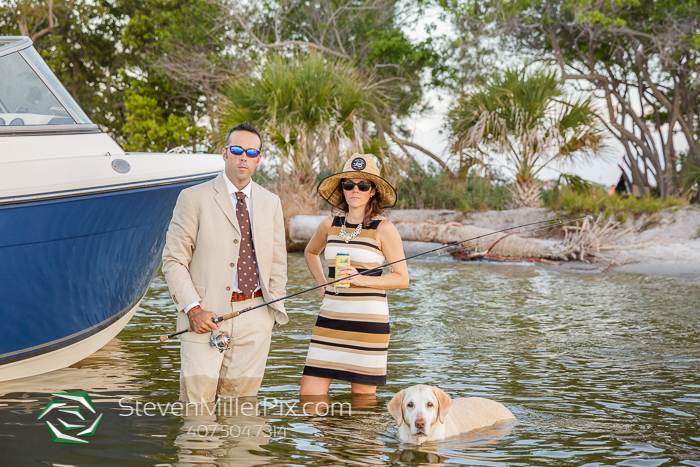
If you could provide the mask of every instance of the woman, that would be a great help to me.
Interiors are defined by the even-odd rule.
[[[323,301],[312,337],[300,388],[300,395],[325,395],[333,379],[350,382],[353,394],[374,394],[377,386],[386,384],[386,367],[390,328],[386,294],[383,290],[406,288],[409,282],[407,264],[403,261],[392,265],[392,272],[383,276],[381,268],[367,275],[359,275],[342,282],[350,284],[349,288],[329,286],[320,289]],[[354,154],[346,163],[342,172],[324,179],[318,187],[318,193],[341,213],[336,216],[331,216],[324,220],[306,247],[305,258],[310,271],[319,285],[327,282],[319,255],[325,249],[325,258],[329,267],[329,280],[335,280],[336,274],[351,275],[404,258],[402,242],[398,232],[393,224],[381,216],[382,208],[395,206],[396,193],[389,183],[379,176],[379,171],[371,155]],[[335,258],[338,253],[349,254],[350,264],[335,272]]]

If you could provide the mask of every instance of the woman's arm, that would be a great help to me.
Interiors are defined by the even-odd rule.
[[[327,242],[327,238],[332,225],[333,217],[329,215],[319,226],[317,230],[305,248],[304,255],[308,268],[317,284],[318,285],[323,284],[327,282],[321,260],[319,256],[326,246]],[[325,287],[320,289],[322,298],[325,294]]]
[[[362,287],[367,287],[388,290],[406,288],[409,283],[409,276],[406,261],[401,261],[391,266],[392,272],[381,276],[356,276],[344,281]],[[395,226],[389,220],[383,220],[378,227],[376,237],[380,247],[388,263],[400,260],[405,257],[401,237]],[[356,274],[357,270],[351,266],[347,266],[340,269],[339,273],[346,274]]]

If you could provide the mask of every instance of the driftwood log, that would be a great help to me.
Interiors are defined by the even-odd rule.
[[[323,215],[296,215],[290,219],[288,228],[287,249],[289,251],[300,251],[304,249],[322,221],[329,216]]]
[[[421,241],[448,244],[475,237],[484,237],[479,239],[461,243],[454,251],[461,250],[468,253],[466,257],[462,254],[456,255],[468,259],[474,259],[480,257],[492,257],[496,259],[509,259],[520,260],[524,258],[540,258],[552,260],[560,260],[565,258],[558,249],[551,247],[543,242],[530,238],[523,238],[511,232],[488,235],[494,231],[489,229],[456,223],[444,224],[437,224],[426,222],[400,222],[395,224],[403,240]]]

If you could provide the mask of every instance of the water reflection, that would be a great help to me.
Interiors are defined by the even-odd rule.
[[[162,275],[158,275],[135,318],[109,346],[71,368],[32,378],[0,383],[0,465],[182,465],[349,464],[358,465],[459,463],[467,465],[700,465],[700,438],[697,421],[700,414],[700,295],[697,282],[620,274],[573,274],[546,267],[461,263],[443,259],[410,263],[411,288],[389,293],[392,330],[388,367],[388,384],[373,397],[351,395],[349,384],[333,383],[326,400],[299,399],[298,390],[308,344],[320,303],[315,293],[295,297],[287,303],[291,322],[275,330],[256,415],[130,415],[121,398],[129,397],[128,408],[137,403],[167,404],[178,401],[179,342],[175,339],[161,345],[156,337],[174,328],[175,311]],[[395,392],[418,383],[437,385],[454,397],[482,396],[504,403],[518,418],[517,426],[492,427],[420,447],[398,444],[395,424],[385,407]],[[86,391],[106,417],[89,445],[54,444],[38,415],[57,391]],[[314,284],[300,255],[289,255],[290,293]],[[322,403],[345,408],[327,414]]]
[[[314,438],[318,445],[322,445],[325,449],[314,452],[310,455],[319,458],[313,463],[330,464],[385,465],[385,444],[381,437],[389,425],[389,420],[382,416],[383,410],[375,394],[344,394],[335,397],[325,396],[300,396],[300,404],[305,415],[305,424],[316,428]]]
[[[85,391],[92,394],[97,393],[102,400],[117,401],[111,394],[121,393],[128,394],[139,390],[141,385],[138,379],[146,373],[134,367],[132,360],[128,356],[128,345],[123,342],[121,338],[117,337],[111,341],[97,353],[77,363],[71,367],[38,376],[0,383],[0,396],[6,396],[11,393],[26,394],[38,393],[47,394],[74,390],[77,384]],[[7,404],[16,401],[8,397],[2,397],[0,403]]]
[[[257,415],[259,403],[258,399],[253,397],[223,401],[219,400],[220,405],[211,404],[199,405],[201,411],[196,415],[183,415],[183,424],[174,442],[178,449],[179,465],[210,464],[214,462],[220,466],[237,466],[248,467],[273,463],[274,455],[261,447],[268,444],[271,435],[268,420]]]

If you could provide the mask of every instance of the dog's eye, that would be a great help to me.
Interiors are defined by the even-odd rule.
[[[414,405],[413,402],[409,402],[407,405],[408,408],[413,408]]]
[[[428,402],[427,405],[427,407],[433,407],[433,403],[432,402]]]

